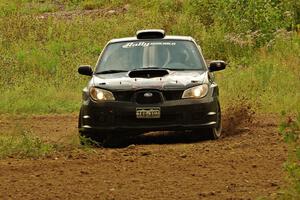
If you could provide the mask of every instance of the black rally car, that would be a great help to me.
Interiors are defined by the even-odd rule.
[[[226,63],[222,61],[212,61],[208,68],[205,62],[200,48],[192,37],[180,36],[166,36],[164,30],[143,30],[137,32],[135,37],[116,39],[109,41],[102,52],[94,69],[90,66],[79,66],[78,73],[92,77],[83,91],[83,99],[79,117],[79,135],[91,138],[98,141],[110,137],[125,135],[141,134],[149,131],[170,130],[186,130],[197,131],[201,134],[208,134],[212,140],[221,137],[221,111],[218,96],[220,92],[211,72],[221,70],[226,67]]]

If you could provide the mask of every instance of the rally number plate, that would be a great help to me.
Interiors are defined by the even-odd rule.
[[[136,118],[141,119],[147,119],[160,118],[161,114],[160,109],[159,107],[144,107],[142,108],[136,108]]]

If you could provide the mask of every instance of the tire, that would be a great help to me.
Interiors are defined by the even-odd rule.
[[[104,141],[106,137],[102,135],[98,135],[98,133],[87,131],[79,131],[79,136],[80,144],[84,146],[92,146],[99,147],[103,146]]]
[[[78,120],[78,124],[79,140],[81,145],[88,146],[100,146],[102,145],[104,140],[105,140],[106,136],[105,134],[100,134],[93,131],[82,131],[81,129],[83,125],[82,120],[83,118],[82,109],[81,107]]]
[[[219,102],[217,104],[217,122],[216,127],[208,129],[207,132],[207,138],[211,140],[215,140],[220,138],[222,135],[222,125],[221,114],[221,110]]]
[[[82,131],[83,122],[83,112],[81,108],[80,111],[78,120],[79,140],[81,145],[86,146],[106,147],[113,148],[125,147],[128,146],[127,139],[126,137],[119,133],[109,133],[111,134],[101,132],[101,133],[93,131]]]
[[[102,145],[103,147],[108,148],[123,148],[128,146],[129,144],[129,137],[125,136],[124,135],[117,132],[109,134],[103,139]]]

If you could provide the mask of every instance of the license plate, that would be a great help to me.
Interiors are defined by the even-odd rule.
[[[140,119],[144,119],[146,118],[151,119],[156,118],[160,118],[160,108],[158,107],[147,107],[149,108],[144,107],[142,108],[136,108],[136,118]]]

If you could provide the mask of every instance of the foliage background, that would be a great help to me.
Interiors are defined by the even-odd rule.
[[[243,97],[253,103],[258,112],[270,112],[277,113],[282,110],[293,111],[300,106],[300,56],[300,2],[296,0],[222,0],[218,1],[208,0],[138,0],[16,0],[0,0],[0,113],[53,113],[78,112],[80,104],[81,91],[88,79],[77,74],[77,67],[81,64],[89,64],[94,65],[105,43],[112,38],[134,35],[137,30],[149,28],[161,28],[166,30],[168,34],[191,35],[198,41],[207,59],[223,59],[229,63],[229,67],[224,71],[216,74],[220,86],[222,106],[226,107]]]

